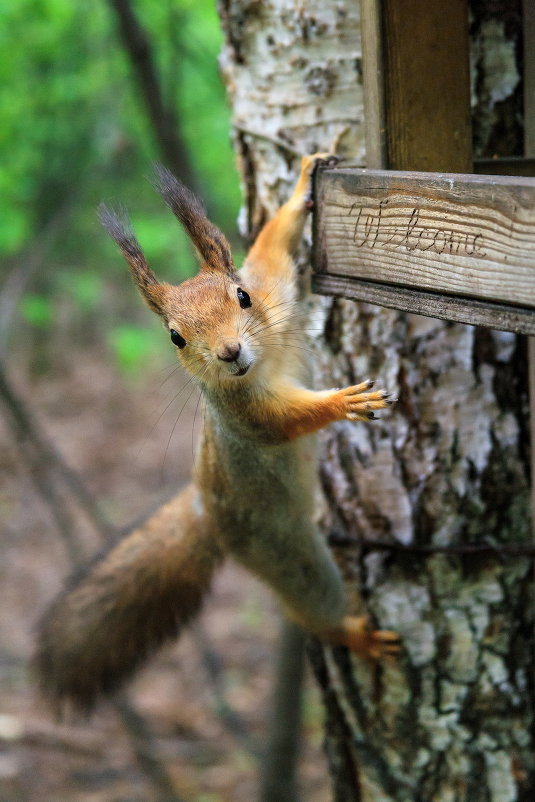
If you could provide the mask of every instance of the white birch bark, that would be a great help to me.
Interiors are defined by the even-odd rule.
[[[344,651],[312,647],[312,660],[327,706],[326,740],[336,800],[364,800],[368,802],[526,802],[535,798],[533,745],[532,573],[530,559],[389,553],[367,549],[366,539],[410,545],[523,542],[530,539],[526,367],[525,343],[513,335],[461,326],[346,301],[317,297],[311,304],[311,327],[323,330],[312,336],[317,388],[339,386],[372,376],[400,397],[395,411],[372,425],[339,423],[323,434],[322,483],[328,503],[324,527],[346,545],[338,550],[357,609],[367,609],[381,627],[398,629],[406,648],[400,661],[375,669],[357,662]],[[295,178],[299,154],[328,149],[365,165],[358,3],[349,1],[221,0],[220,13],[227,40],[221,63],[234,115],[235,139],[247,202],[241,220],[244,233],[252,235],[286,197]],[[485,51],[501,32],[479,36],[474,63],[482,72],[473,93],[480,87],[496,102],[491,73],[485,73]],[[491,142],[489,114],[478,130]]]

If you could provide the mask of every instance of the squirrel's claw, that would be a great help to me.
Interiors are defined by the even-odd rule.
[[[368,380],[357,385],[342,389],[339,393],[342,409],[341,418],[353,421],[362,420],[374,420],[376,416],[373,411],[383,409],[392,405],[396,400],[391,398],[389,393],[383,390],[373,391],[369,391],[374,385],[373,380]]]
[[[391,630],[378,630],[371,628],[369,616],[346,616],[343,621],[343,637],[341,642],[351,650],[363,657],[375,661],[394,658],[402,648],[399,634]]]
[[[329,152],[319,152],[314,154],[306,156],[302,158],[301,167],[302,175],[307,175],[310,182],[314,173],[318,167],[334,167],[340,160],[341,158]],[[312,195],[312,188],[310,186],[305,198],[304,204],[306,209],[310,211],[314,208],[314,201]]]
[[[331,168],[336,166],[343,159],[337,155],[331,154],[318,154],[319,157],[316,162],[316,167],[318,166]]]

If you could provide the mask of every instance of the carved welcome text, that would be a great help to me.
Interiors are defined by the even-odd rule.
[[[411,210],[406,223],[395,225],[389,222],[384,212],[389,199],[383,199],[375,210],[353,204],[348,215],[356,214],[353,237],[353,241],[357,247],[375,248],[379,247],[394,250],[418,251],[482,257],[487,254],[482,248],[483,242],[481,233],[465,232],[446,227],[431,227],[420,221],[421,210],[416,207]]]

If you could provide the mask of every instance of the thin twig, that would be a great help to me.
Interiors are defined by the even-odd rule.
[[[433,545],[405,544],[379,541],[371,539],[359,541],[337,533],[333,533],[329,535],[329,544],[336,548],[358,548],[365,552],[374,551],[385,551],[427,555],[438,554],[491,554],[522,557],[527,556],[535,556],[535,547],[528,544],[492,544],[488,543],[476,544],[463,544]]]
[[[248,753],[257,759],[261,758],[262,750],[260,746],[251,736],[246,725],[241,717],[229,704],[225,696],[222,663],[220,656],[210,644],[203,627],[197,622],[190,629],[203,663],[211,688],[215,703],[216,714],[226,729],[238,740]]]
[[[171,776],[167,771],[158,756],[158,748],[153,734],[149,728],[145,718],[138,713],[123,694],[118,694],[114,700],[114,706],[129,734],[132,746],[139,764],[143,770],[160,792],[159,802],[183,802],[183,798],[178,794]]]
[[[78,475],[66,465],[62,457],[41,432],[33,416],[10,384],[4,369],[0,364],[0,397],[4,402],[4,408],[8,410],[12,427],[22,438],[21,452],[31,469],[31,476],[37,490],[51,511],[59,531],[68,548],[69,556],[74,567],[78,567],[82,561],[80,544],[75,534],[74,521],[66,509],[51,477],[51,469],[56,471],[56,477],[63,481],[79,503],[83,502],[85,511],[96,509],[96,505]],[[184,802],[174,791],[173,780],[162,762],[158,759],[155,741],[145,720],[134,708],[124,695],[114,700],[114,706],[125,729],[130,736],[136,757],[140,765],[159,793],[159,802]],[[113,529],[103,516],[92,514],[91,520],[103,540],[111,538]]]
[[[299,759],[301,725],[302,693],[304,677],[305,637],[303,630],[291,621],[283,620],[278,643],[278,652],[274,686],[270,708],[270,718],[266,749],[263,762],[260,795],[261,802],[298,802],[299,798],[297,775],[297,767]]]
[[[47,505],[65,546],[70,562],[75,566],[81,565],[85,557],[79,539],[74,535],[75,529],[74,518],[58,491],[48,472],[44,469],[42,459],[38,452],[27,443],[23,442],[19,442],[20,450],[28,466],[31,478],[42,499]]]
[[[25,731],[18,737],[12,739],[13,741],[39,748],[59,750],[63,753],[68,752],[83,756],[97,758],[102,761],[105,751],[102,747],[90,746],[75,742],[71,733],[65,736],[58,735],[54,733],[38,731]]]
[[[55,241],[68,225],[75,203],[77,190],[66,199],[45,224],[42,229],[36,236],[30,248],[17,259],[5,281],[0,296],[0,358],[5,358],[11,324],[15,310],[20,299],[34,274],[40,269]]]
[[[263,132],[255,131],[233,122],[233,128],[237,131],[250,136],[254,138],[263,140],[269,142],[282,149],[290,154],[300,158],[303,156],[303,152],[281,139]]]
[[[53,469],[68,488],[103,540],[108,541],[113,534],[113,529],[84,485],[77,472],[68,465],[61,454],[50,442],[39,427],[34,416],[29,410],[25,402],[8,379],[3,366],[0,362],[0,398],[9,413],[13,426],[23,440],[28,440],[41,456],[43,463],[48,470]]]
[[[109,0],[116,17],[123,45],[132,65],[142,99],[145,105],[162,156],[170,168],[174,172],[189,186],[195,191],[198,187],[198,182],[185,141],[181,135],[176,107],[164,101],[160,78],[158,74],[152,45],[146,32],[139,21],[130,0]]]

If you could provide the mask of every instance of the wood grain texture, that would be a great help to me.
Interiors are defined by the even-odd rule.
[[[466,0],[450,0],[446,14],[443,2],[436,0],[361,0],[361,19],[364,104],[366,119],[366,161],[367,167],[416,170],[443,170],[465,172],[471,171],[471,129],[469,63],[468,10]]]
[[[523,0],[522,6],[523,12],[523,45],[524,119],[524,152],[526,162],[533,161],[535,156],[535,8],[533,0]],[[530,413],[531,469],[531,509],[533,534],[535,534],[535,339],[532,335],[528,340],[528,365]]]
[[[468,9],[466,0],[451,0],[446,4],[440,0],[382,0],[381,6],[386,142],[386,166],[392,169],[421,170],[446,170],[450,172],[471,172],[471,138]]]
[[[535,179],[513,178],[359,170],[342,168],[323,172],[318,178],[315,262],[316,271],[443,293],[535,308]]]

